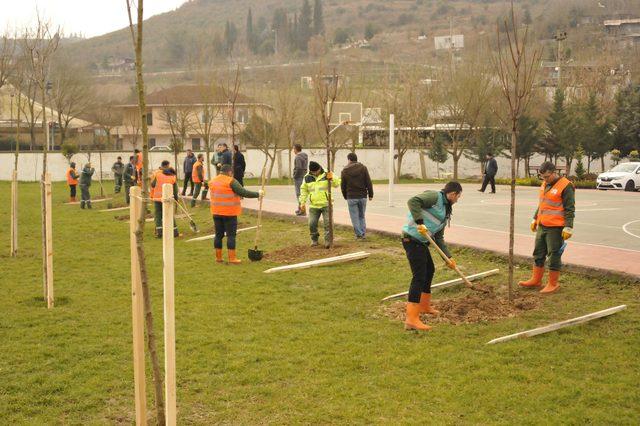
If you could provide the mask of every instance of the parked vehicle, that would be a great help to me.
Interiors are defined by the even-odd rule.
[[[611,189],[630,191],[634,191],[640,189],[640,162],[629,162],[619,164],[610,170],[606,172],[599,174],[597,178],[597,188],[602,190]]]
[[[170,147],[166,146],[157,145],[153,147],[148,150],[150,151],[159,152],[157,151],[164,152],[171,152],[172,150]]]

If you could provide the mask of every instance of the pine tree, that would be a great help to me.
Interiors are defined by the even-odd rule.
[[[590,172],[591,161],[600,158],[602,167],[604,156],[610,151],[612,144],[612,139],[609,130],[610,126],[608,122],[602,115],[598,106],[595,93],[591,93],[586,103],[581,110],[577,135],[581,143],[587,158],[587,171]]]
[[[445,162],[448,158],[448,153],[445,146],[445,137],[441,134],[437,134],[433,139],[431,147],[428,152],[428,156],[432,161],[436,162],[437,176],[440,177],[440,170],[439,165]]]
[[[246,20],[246,39],[247,47],[250,51],[255,53],[255,37],[253,29],[253,24],[252,13],[251,8],[249,8]]]
[[[555,162],[561,154],[561,151],[567,137],[566,130],[568,119],[564,104],[564,91],[557,89],[554,95],[553,105],[552,110],[546,120],[546,133],[539,146],[539,151],[545,155],[545,157]]]
[[[324,33],[323,9],[321,0],[315,0],[314,4],[313,17],[313,35],[319,35]]]
[[[225,45],[226,51],[228,56],[232,56],[233,47],[237,39],[237,30],[236,25],[229,21],[226,21],[224,36]]]
[[[525,173],[528,178],[530,176],[529,169],[529,162],[532,155],[534,154],[536,146],[538,146],[540,142],[540,133],[539,124],[537,120],[531,117],[523,115],[518,119],[518,129],[516,149],[516,159],[519,161],[524,160]]]
[[[306,52],[307,48],[308,42],[311,36],[312,13],[310,5],[308,0],[304,0],[300,15],[298,22],[297,41],[298,46],[299,50]]]
[[[576,162],[575,173],[578,180],[582,180],[584,177],[586,172],[582,161],[584,156],[584,151],[582,147],[579,144],[575,154]]]

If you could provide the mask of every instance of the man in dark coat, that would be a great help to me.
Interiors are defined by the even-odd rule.
[[[484,192],[488,184],[492,185],[491,186],[491,193],[496,193],[495,184],[495,177],[497,173],[498,169],[497,161],[495,159],[492,153],[488,153],[486,157],[487,161],[485,168],[485,172],[483,181],[481,189],[477,190],[480,192]]]
[[[234,167],[233,174],[235,179],[244,187],[243,179],[245,172],[246,168],[246,164],[244,155],[240,151],[238,145],[234,145],[233,163]]]
[[[183,189],[180,195],[185,196],[188,184],[190,184],[190,190],[189,195],[192,196],[194,191],[194,183],[192,178],[193,166],[196,161],[196,157],[190,148],[187,152],[186,158],[183,163],[184,179]]]

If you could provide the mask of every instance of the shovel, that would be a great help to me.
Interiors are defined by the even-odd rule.
[[[194,233],[198,233],[199,231],[196,224],[191,216],[187,210],[186,207],[183,206],[181,201],[179,199],[176,203],[189,220],[189,225],[191,229]]]
[[[263,251],[258,249],[258,242],[261,225],[262,209],[263,199],[262,196],[259,200],[259,206],[257,222],[257,226],[254,244],[254,249],[248,249],[248,258],[252,261],[258,261],[262,260],[263,256]],[[265,182],[266,160],[264,167],[263,165],[261,184],[261,188],[264,192]]]
[[[460,270],[457,265],[453,269],[461,278],[466,287],[476,291],[480,291],[486,293],[490,292],[488,290],[479,288],[473,285]],[[431,246],[435,247],[437,251],[444,261],[448,264],[450,263],[450,259],[435,242],[429,234],[428,232],[425,234],[420,234],[427,238]]]

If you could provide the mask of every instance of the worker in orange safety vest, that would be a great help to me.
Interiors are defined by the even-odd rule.
[[[164,184],[171,184],[173,187],[173,196],[174,200],[178,201],[178,194],[177,175],[175,169],[172,168],[169,161],[165,160],[161,162],[161,167],[154,173],[151,184],[151,197],[154,203],[155,236],[158,238],[162,238],[162,221],[163,217],[162,208],[162,188]],[[178,237],[179,234],[176,222],[174,220],[174,237]]]
[[[70,190],[70,197],[69,202],[76,202],[76,193],[78,182],[79,176],[76,171],[76,166],[75,162],[71,162],[68,169],[66,173],[66,181],[69,186]]]

